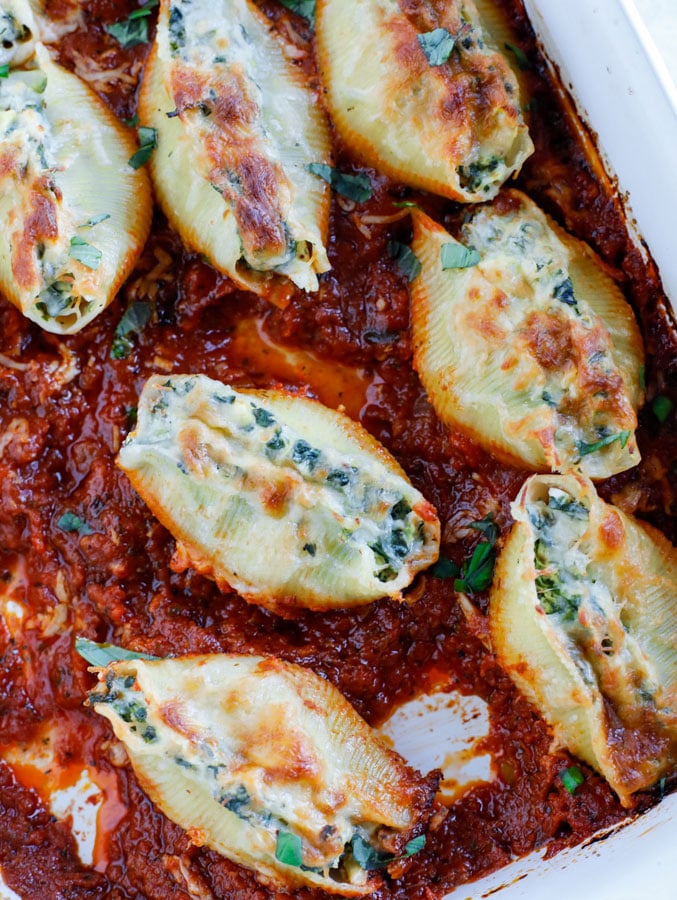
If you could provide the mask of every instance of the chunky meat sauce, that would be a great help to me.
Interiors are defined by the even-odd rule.
[[[201,372],[239,387],[280,385],[343,407],[389,449],[441,515],[444,555],[461,564],[480,537],[467,523],[492,513],[503,535],[510,523],[509,506],[526,474],[499,464],[464,436],[450,433],[438,422],[411,367],[408,282],[386,251],[388,240],[410,240],[409,215],[392,201],[413,200],[452,230],[461,220],[460,206],[403,188],[368,169],[376,189],[373,198],[360,206],[334,195],[329,250],[332,264],[316,296],[296,291],[278,307],[243,292],[183,247],[159,214],[137,269],[108,310],[78,335],[61,339],[43,332],[0,297],[0,662],[0,758],[0,789],[0,868],[7,883],[26,898],[273,898],[252,875],[211,851],[195,847],[144,796],[106,721],[81,706],[93,678],[72,646],[78,634],[159,655],[224,651],[272,654],[309,667],[335,684],[372,725],[381,722],[396,705],[432,688],[478,695],[490,706],[491,730],[485,744],[495,760],[496,778],[470,787],[454,801],[400,880],[387,879],[377,899],[433,898],[547,843],[551,853],[625,817],[606,782],[579,762],[586,781],[570,795],[558,775],[573,762],[565,753],[551,754],[549,730],[501,672],[483,643],[486,592],[475,597],[478,615],[464,616],[450,581],[423,574],[411,588],[412,605],[383,601],[363,608],[284,620],[219,589],[190,570],[177,574],[169,568],[175,542],[140,501],[113,460],[133,423],[138,392],[152,372]],[[595,247],[624,287],[641,323],[648,355],[646,376],[649,400],[659,393],[676,399],[677,345],[656,273],[630,242],[615,195],[589,152],[590,138],[571,124],[566,105],[548,79],[519,0],[498,0],[512,18],[520,44],[532,60],[531,130],[537,149],[517,183],[566,226]],[[102,28],[133,10],[129,0],[96,0],[84,5],[80,24],[56,45],[63,64],[86,76],[121,119],[134,115],[136,90],[148,44],[125,50]],[[676,450],[674,412],[661,425],[648,403],[640,415],[641,465],[603,484],[604,498],[651,521],[675,540]],[[62,787],[74,782],[85,765],[104,794],[92,867],[81,864],[68,824],[50,815],[42,792],[50,778]],[[263,5],[314,79],[311,33],[305,21],[270,0]],[[152,316],[121,360],[111,356],[115,328],[133,300],[150,301]],[[25,746],[50,750],[55,759],[42,774],[19,762]],[[343,171],[361,171],[337,141],[335,162]],[[52,0],[47,9],[55,20],[68,14],[67,0]],[[637,796],[637,812],[657,802],[657,793]],[[63,528],[66,511],[80,518],[77,530]],[[320,900],[321,892],[303,889],[298,898]]]

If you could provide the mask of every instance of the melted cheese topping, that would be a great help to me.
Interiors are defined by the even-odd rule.
[[[490,621],[493,648],[513,679],[552,725],[558,741],[602,773],[626,805],[633,792],[649,787],[676,762],[677,746],[677,552],[659,533],[648,530],[599,499],[588,479],[554,476],[529,478],[511,509],[516,522],[500,558],[491,598]]]
[[[317,274],[330,269],[322,239],[327,227],[329,189],[310,174],[308,164],[329,162],[329,139],[326,124],[312,94],[299,72],[286,58],[267,21],[248,0],[162,0],[154,51],[145,77],[140,106],[142,121],[158,129],[159,147],[152,161],[152,171],[164,209],[187,243],[207,255],[214,265],[241,285],[265,293],[272,273],[282,274],[307,291],[318,289]]]
[[[504,56],[497,50],[482,23],[475,4],[467,0],[442,4],[403,4],[393,0],[319,0],[317,18],[318,57],[332,117],[349,146],[371,164],[400,181],[468,203],[493,197],[505,180],[518,170],[534,149],[521,113],[519,85]],[[431,66],[420,39],[444,28],[454,45],[446,62]]]
[[[373,892],[380,880],[358,866],[351,855],[356,840],[391,858],[401,853],[408,836],[429,809],[435,790],[382,743],[335,688],[308,670],[274,659],[217,655],[157,661],[123,661],[99,671],[100,684],[90,695],[89,705],[110,720],[118,738],[123,741],[142,786],[164,813],[187,830],[194,843],[205,844],[279,885],[312,884],[336,894],[355,895]],[[280,851],[281,834],[299,850],[296,861]]]
[[[0,66],[8,65],[11,67],[24,65],[33,55],[35,50],[35,40],[37,32],[35,18],[31,7],[27,0],[0,0]]]
[[[139,400],[138,427],[126,440],[117,460],[139,493],[178,540],[178,565],[190,565],[253,601],[277,610],[295,607],[326,608],[366,603],[385,595],[398,597],[417,572],[434,562],[438,555],[439,523],[433,508],[408,481],[388,453],[357,424],[311,400],[275,392],[239,393],[204,376],[155,376],[148,381]]]
[[[638,378],[643,360],[640,336],[630,307],[589,249],[560,230],[526,197],[514,191],[505,194],[491,207],[481,207],[463,227],[460,243],[424,214],[416,212],[413,248],[423,267],[413,286],[413,326],[416,368],[441,419],[467,431],[500,456],[539,469],[566,471],[575,468],[598,479],[638,464],[640,457],[634,435],[637,423],[636,410],[643,397]],[[477,252],[475,265],[444,270],[444,252],[462,252],[464,247]]]
[[[36,48],[39,69],[12,72],[7,79],[0,79],[0,214],[5,225],[0,236],[0,286],[9,299],[29,317],[46,329],[60,334],[78,331],[107,305],[132,267],[144,243],[150,223],[151,201],[146,175],[128,168],[127,161],[135,149],[132,139],[101,102],[77,77],[53,63],[41,43]]]

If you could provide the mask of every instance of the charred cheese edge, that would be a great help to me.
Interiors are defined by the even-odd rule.
[[[401,182],[464,202],[490,200],[509,177],[517,173],[534,148],[521,112],[520,84],[503,54],[496,49],[477,9],[489,9],[491,4],[453,1],[445,4],[419,4],[417,12],[404,13],[398,0],[318,0],[316,25],[318,59],[331,117],[348,146],[368,163]],[[441,65],[431,65],[418,38],[442,28],[455,40],[449,59]],[[501,33],[495,8],[485,20]],[[503,32],[494,37],[504,47]]]
[[[136,149],[134,140],[95,93],[76,76],[52,62],[43,44],[36,44],[37,68],[25,71],[12,70],[0,83],[0,218],[4,224],[0,234],[0,289],[26,316],[46,330],[63,335],[76,332],[93,319],[112,300],[140,254],[148,234],[153,206],[147,176],[130,168],[127,162]]]
[[[424,778],[386,747],[334,686],[308,670],[277,659],[223,654],[195,656],[155,661],[124,660],[98,670],[99,685],[89,694],[88,704],[111,722],[116,735],[123,743],[142,788],[165,815],[186,830],[193,844],[207,846],[255,872],[267,883],[281,887],[317,886],[332,894],[359,896],[373,892],[382,882],[379,874],[362,869],[351,855],[356,839],[389,858],[401,856],[407,842],[429,819],[437,778]],[[300,854],[293,865],[280,860],[279,835],[288,835]]]
[[[324,609],[365,604],[387,595],[398,599],[416,574],[438,558],[440,527],[435,510],[410,483],[391,455],[356,422],[312,400],[276,391],[236,391],[201,374],[149,378],[139,400],[137,429],[128,436],[117,460],[146,504],[177,539],[177,565],[188,565],[259,605],[280,611],[301,607]]]
[[[414,363],[435,411],[447,425],[466,432],[501,459],[542,471],[579,471],[598,480],[636,465],[641,457],[635,440],[636,412],[644,397],[639,380],[644,358],[642,340],[631,309],[601,262],[586,245],[566,234],[522,193],[507,190],[490,206],[478,208],[463,227],[460,243],[421,211],[414,211],[413,251],[423,265],[412,287],[412,320]],[[453,252],[476,251],[475,264],[443,269],[444,245]]]
[[[35,41],[37,37],[37,25],[32,6],[27,0],[0,0],[0,66],[10,65],[10,68],[25,65],[31,58],[35,51]]]
[[[329,187],[308,171],[308,164],[330,162],[330,140],[324,115],[300,71],[287,59],[265,16],[248,0],[161,0],[155,43],[146,66],[139,106],[141,124],[156,128],[158,144],[149,163],[160,204],[188,247],[203,253],[215,267],[242,287],[265,295],[275,275],[286,277],[308,292],[318,290],[317,276],[330,268],[323,241],[328,227]]]
[[[499,558],[490,601],[489,621],[493,651],[514,682],[552,726],[556,741],[602,774],[626,806],[632,805],[632,793],[650,787],[677,762],[677,550],[659,533],[600,500],[589,480],[581,476],[531,476],[511,507],[515,523]]]

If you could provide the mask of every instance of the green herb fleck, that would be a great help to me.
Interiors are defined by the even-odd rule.
[[[437,579],[456,578],[460,575],[461,571],[459,567],[456,563],[441,554],[438,560],[429,570],[430,574]]]
[[[79,236],[73,236],[70,241],[70,250],[69,254],[71,258],[79,262],[83,265],[92,270],[96,270],[100,263],[102,256],[102,252],[97,248],[90,244]]]
[[[130,430],[134,429],[136,427],[138,415],[138,408],[135,406],[125,408],[126,421],[127,429]]]
[[[455,579],[454,586],[456,591],[474,594],[483,591],[489,587],[493,579],[494,567],[496,554],[495,545],[498,535],[498,530],[490,515],[479,521],[471,523],[471,527],[482,532],[488,539],[477,544],[469,561],[465,561],[462,566],[459,578]]]
[[[531,63],[523,50],[519,47],[507,42],[504,43],[505,49],[509,50],[515,57],[518,66],[522,71],[530,70],[532,67]]]
[[[132,156],[129,160],[129,165],[134,169],[138,169],[147,163],[153,151],[157,146],[157,131],[154,127],[141,126],[138,130],[138,134],[140,147]]]
[[[405,201],[393,201],[392,205],[397,208],[418,208],[418,204],[413,201],[403,200]]]
[[[77,532],[81,535],[93,534],[93,530],[86,521],[71,511],[65,511],[56,524],[58,527],[67,532]]]
[[[127,308],[116,328],[114,339],[111,346],[110,356],[114,359],[124,359],[129,355],[133,347],[131,335],[140,332],[148,322],[152,313],[152,305],[146,301],[136,301]]]
[[[561,772],[559,776],[567,792],[573,795],[577,789],[579,787],[584,783],[585,778],[581,770],[576,766],[571,766]]]
[[[4,65],[0,65],[0,78],[7,78],[9,75],[9,64],[2,64]]]
[[[626,446],[631,433],[630,431],[622,431],[614,434],[608,435],[593,443],[588,443],[584,441],[578,441],[576,445],[579,457],[582,457],[595,452],[614,443],[615,441],[619,441],[622,448]]]
[[[313,25],[315,20],[315,10],[316,4],[315,0],[281,0],[282,5],[291,11],[305,18]]]
[[[478,251],[466,247],[457,243],[447,243],[442,245],[441,250],[441,264],[443,270],[466,268],[474,266],[480,261],[481,257]]]
[[[421,834],[408,842],[405,846],[403,857],[409,857],[421,851],[426,846],[426,835]]]
[[[447,61],[454,47],[455,39],[446,28],[438,28],[430,32],[418,34],[418,40],[430,66],[435,67],[442,65]]]
[[[666,395],[657,395],[652,402],[652,410],[659,422],[664,423],[672,411],[674,406],[672,401]]]
[[[137,113],[131,117],[123,120],[124,124],[130,128],[135,128],[138,126],[139,118]]]
[[[329,165],[318,163],[310,163],[307,167],[308,171],[324,180],[339,194],[359,203],[365,202],[373,195],[373,189],[371,181],[366,174],[351,175],[343,173]]]
[[[388,242],[387,251],[390,258],[396,261],[401,271],[407,278],[410,283],[421,273],[421,263],[413,252],[408,246],[396,241],[392,240]]]
[[[146,4],[131,13],[127,19],[118,21],[110,25],[105,25],[104,29],[115,38],[124,49],[129,49],[135,46],[148,42],[148,25],[147,18],[154,7],[158,5],[159,0],[149,0]]]
[[[300,867],[302,864],[302,840],[298,835],[285,831],[278,831],[275,854],[277,860],[289,866]]]
[[[80,228],[89,228],[94,226],[112,217],[108,213],[104,213],[97,216],[93,217],[77,227]]]
[[[577,306],[577,301],[574,292],[573,284],[571,278],[567,277],[566,279],[556,286],[553,292],[554,298],[567,305],[572,306]]]
[[[151,660],[160,658],[145,653],[132,651],[106,643],[98,643],[78,635],[75,642],[75,649],[91,666],[106,667],[109,663],[121,660],[134,660],[138,659]]]

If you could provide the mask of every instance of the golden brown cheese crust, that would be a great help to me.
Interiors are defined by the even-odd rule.
[[[642,392],[639,379],[643,358],[641,338],[630,306],[590,249],[564,232],[519,191],[504,191],[491,206],[480,207],[465,223],[460,243],[421,211],[415,209],[413,251],[423,266],[412,287],[412,323],[415,365],[434,408],[445,423],[466,432],[505,462],[524,464],[536,470],[568,471],[574,467],[597,479],[636,465],[640,458],[634,435]],[[444,254],[448,251],[474,254],[472,265],[445,267]]]
[[[599,771],[607,780],[625,805],[631,805],[633,792],[647,789],[674,766],[677,754],[677,552],[662,534],[601,501],[589,480],[579,476],[534,476],[526,482],[511,509],[516,520],[498,561],[490,602],[489,622],[493,649],[502,666],[553,728],[556,741]]]
[[[118,738],[123,741],[140,783],[154,804],[185,830],[193,844],[209,846],[226,857],[255,870],[260,880],[279,888],[314,886],[339,895],[360,896],[374,892],[382,882],[373,865],[362,868],[352,854],[355,839],[382,856],[384,865],[393,857],[401,856],[408,841],[427,823],[433,808],[439,773],[423,777],[386,746],[334,687],[311,671],[278,659],[223,654],[162,660],[125,660],[97,669],[99,683],[87,703],[110,721]],[[293,862],[278,853],[280,834],[294,838],[299,854]]]
[[[317,11],[318,56],[332,118],[347,143],[370,164],[405,183],[465,202],[481,200],[494,196],[502,182],[518,169],[533,149],[521,113],[519,83],[504,56],[494,48],[473,2],[427,3],[410,1],[374,0],[366,5],[338,0],[319,0]],[[419,37],[444,28],[454,40],[454,48],[444,65],[431,65]],[[358,32],[352,33],[353,22],[362,22]]]

